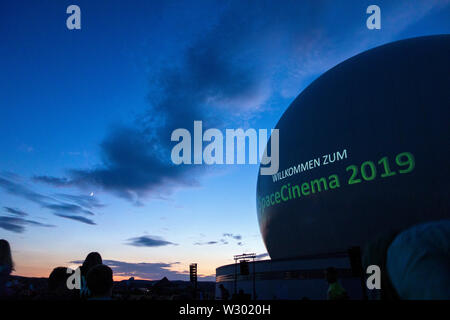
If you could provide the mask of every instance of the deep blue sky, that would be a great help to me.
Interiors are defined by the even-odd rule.
[[[172,279],[184,278],[188,263],[198,262],[201,275],[212,275],[216,267],[232,261],[232,255],[244,252],[265,253],[256,220],[255,197],[257,166],[174,167],[170,162],[170,132],[179,127],[192,129],[194,120],[203,120],[205,127],[272,129],[288,105],[309,83],[331,67],[360,52],[391,41],[422,35],[450,33],[450,1],[110,1],[3,1],[0,6],[0,137],[0,238],[7,238],[12,245],[19,275],[47,275],[53,267],[82,259],[92,250],[98,251],[114,266],[115,274],[126,277],[159,278],[165,275]],[[66,29],[66,8],[71,4],[80,5],[82,15],[82,30]],[[381,7],[382,30],[366,29],[366,9],[371,3]]]

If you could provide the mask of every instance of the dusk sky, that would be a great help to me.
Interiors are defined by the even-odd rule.
[[[178,127],[193,131],[193,120],[202,120],[204,128],[239,128],[272,129],[296,96],[312,81],[333,66],[365,50],[396,40],[425,35],[450,33],[450,1],[371,1],[78,1],[3,1],[0,5],[0,151],[0,236],[11,243],[17,275],[46,277],[55,266],[76,266],[91,250],[100,252],[105,262],[113,268],[116,280],[131,277],[150,279],[188,279],[189,263],[197,262],[202,280],[213,280],[216,267],[233,262],[233,255],[254,252],[263,257],[266,252],[259,230],[256,213],[256,188],[258,165],[174,165],[169,156],[175,143],[170,140],[171,132]],[[71,3],[81,7],[81,30],[68,30],[66,9]],[[371,3],[381,7],[381,30],[368,30],[366,9]]]

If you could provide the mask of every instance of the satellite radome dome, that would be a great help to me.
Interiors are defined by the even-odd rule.
[[[450,35],[437,35],[397,41],[361,53],[335,66],[309,85],[292,103],[282,116],[276,127],[279,131],[279,172],[274,175],[258,175],[257,190],[257,212],[260,229],[271,259],[291,258],[313,254],[323,254],[347,250],[351,246],[363,246],[386,231],[403,229],[420,222],[450,218],[449,202],[450,80]]]

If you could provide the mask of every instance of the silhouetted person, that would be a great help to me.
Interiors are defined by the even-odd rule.
[[[387,251],[390,245],[397,235],[399,231],[386,231],[385,233],[381,234],[375,239],[368,243],[364,249],[363,254],[363,270],[367,270],[367,267],[371,265],[375,265],[380,267],[381,275],[380,282],[381,286],[381,290],[369,290],[369,299],[374,300],[398,300],[399,297],[390,280],[387,271],[386,265]]]
[[[230,295],[229,294],[228,290],[222,285],[224,284],[220,284],[219,288],[221,292],[221,299],[224,300],[228,300]]]
[[[400,232],[388,234],[378,238],[372,242],[365,248],[364,257],[365,268],[370,265],[378,265],[381,270],[381,289],[377,298],[388,300],[403,299],[424,300],[422,299],[445,300],[450,300],[450,220],[446,219],[418,224]]]
[[[14,270],[14,266],[12,258],[10,246],[7,240],[1,239],[0,242],[0,298],[6,297],[8,294],[6,286],[10,278],[10,273]]]
[[[87,278],[87,285],[91,294],[89,300],[110,300],[112,296],[113,280],[113,273],[110,267],[102,264],[94,266],[88,273]]]
[[[80,296],[83,298],[87,298],[90,296],[90,292],[88,287],[87,284],[87,275],[90,270],[95,266],[97,265],[101,265],[103,263],[101,255],[97,252],[92,252],[87,255],[87,256],[82,265],[80,269],[81,277],[81,285]]]
[[[58,267],[53,269],[48,279],[48,291],[47,295],[42,295],[38,297],[39,299],[58,300],[71,300],[76,298],[74,290],[70,290],[67,285],[67,280],[71,274],[67,272],[67,267]]]
[[[326,279],[329,285],[328,291],[327,294],[327,299],[330,300],[347,300],[348,296],[346,290],[339,284],[338,279],[338,273],[336,269],[332,267],[330,267],[326,269]]]

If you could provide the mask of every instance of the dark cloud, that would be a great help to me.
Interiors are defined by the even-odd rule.
[[[162,239],[158,237],[154,236],[141,236],[139,237],[131,238],[127,240],[127,244],[130,245],[140,247],[157,247],[171,245],[175,245],[177,244]]]
[[[194,245],[212,245],[219,244],[226,245],[230,243],[225,239],[221,238],[223,239],[216,240],[199,242],[195,242]],[[239,235],[235,235],[230,233],[224,233],[223,236],[225,238],[230,238],[235,240],[241,240],[243,236]],[[237,244],[238,245],[240,246],[244,244],[240,241],[238,241]]]
[[[242,238],[242,236],[240,235],[235,235],[231,233],[225,233],[224,232],[223,237],[227,237],[237,240],[241,240]]]
[[[90,215],[94,215],[94,213],[79,206],[74,204],[66,203],[62,203],[60,204],[46,204],[42,206],[49,209],[50,209],[56,212],[60,212],[77,213],[81,213]]]
[[[7,192],[14,195],[24,198],[32,202],[42,205],[47,203],[47,201],[52,201],[53,199],[35,192],[29,189],[23,185],[14,181],[6,179],[0,176],[0,188],[3,188]]]
[[[24,217],[28,215],[27,213],[21,210],[8,207],[4,207],[5,211],[11,214],[18,216]]]
[[[90,219],[87,218],[82,216],[70,215],[54,213],[56,216],[64,218],[69,219],[87,224],[92,225],[96,225],[96,223]]]
[[[25,219],[18,217],[0,216],[0,228],[13,232],[19,233],[23,233],[26,229],[25,228],[26,225],[32,226],[47,227],[54,227],[54,225],[44,224],[36,221]]]
[[[71,184],[70,180],[69,180],[66,178],[60,178],[48,176],[36,176],[32,179],[38,182],[43,182],[57,187],[68,186]]]
[[[194,245],[212,245],[220,243],[217,241],[209,241],[207,242],[195,242]]]
[[[149,192],[156,196],[165,195],[173,188],[180,185],[189,186],[195,186],[197,182],[194,176],[187,176],[186,167],[173,165],[170,160],[170,152],[167,147],[151,137],[144,134],[142,130],[134,128],[115,128],[101,144],[102,156],[104,160],[104,166],[90,170],[72,170],[71,174],[73,181],[80,185],[87,184],[99,185],[119,196],[139,204],[139,199]],[[171,141],[169,136],[166,141]]]
[[[109,191],[136,204],[140,204],[140,198],[149,193],[155,196],[166,196],[174,188],[178,186],[194,186],[198,184],[194,176],[187,174],[187,167],[173,165],[170,160],[170,152],[168,148],[169,136],[164,145],[160,142],[144,133],[142,128],[115,127],[101,144],[101,151],[104,165],[88,170],[70,170],[69,174],[71,178],[70,182],[65,180],[64,184],[69,184],[85,187],[92,185],[100,186]],[[51,179],[34,178],[42,182],[50,181]]]
[[[224,238],[218,240],[208,241],[199,242],[195,242],[194,245],[212,245],[219,244],[226,245],[230,243],[227,240],[227,238],[232,239],[237,241],[239,242],[235,243],[240,246],[244,245],[243,244],[242,241],[238,241],[241,240],[242,238],[242,236],[238,234],[228,233],[223,233],[222,235]],[[203,237],[204,237],[204,235],[200,235]]]
[[[71,201],[77,204],[82,207],[91,209],[96,208],[101,208],[105,206],[104,204],[100,203],[100,202],[95,196],[87,195],[75,195],[69,194],[59,193],[55,195],[55,197]]]
[[[11,217],[0,217],[0,228],[7,230],[12,232],[21,233],[25,231],[25,228],[22,223],[17,223],[16,219],[15,219]]]
[[[62,217],[89,224],[95,225],[94,221],[75,215],[71,215],[74,213],[78,213],[90,215],[94,215],[94,213],[80,205],[68,202],[61,201],[55,198],[38,193],[32,190],[23,184],[17,176],[11,176],[7,178],[0,176],[0,188],[13,195],[27,200],[37,204],[43,208],[48,209],[56,215]],[[59,194],[57,197],[63,198],[86,205],[86,203],[88,208],[103,206],[95,200],[87,200],[84,196],[80,196],[63,194]],[[8,207],[4,207],[8,212],[17,215],[19,211]],[[20,211],[21,214],[25,213]],[[62,211],[65,214],[61,214]]]
[[[188,271],[183,272],[171,270],[169,269],[179,264],[179,262],[171,263],[131,263],[119,261],[111,260],[104,260],[104,263],[109,266],[113,269],[114,275],[120,276],[131,277],[137,277],[145,279],[161,279],[166,276],[170,280],[183,280],[185,281],[189,279],[189,275]],[[208,281],[215,281],[215,276],[206,276],[198,275],[199,280]]]
[[[138,277],[143,279],[158,280],[166,277],[170,280],[183,280],[185,281],[189,279],[189,275],[188,271],[182,272],[173,270],[169,270],[180,263],[179,262],[165,263],[134,263],[112,260],[103,260],[103,263],[111,267],[115,276],[130,277]],[[208,281],[215,281],[215,276],[206,276],[198,275],[199,280]],[[75,261],[71,261],[70,263],[78,264],[82,264],[83,260],[79,260]]]

